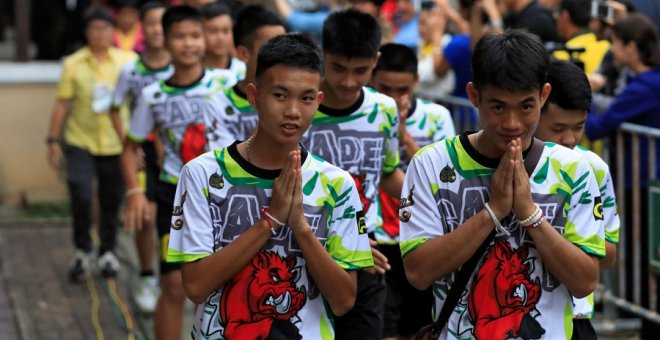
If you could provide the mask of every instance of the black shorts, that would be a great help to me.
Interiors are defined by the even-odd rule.
[[[415,335],[420,328],[431,323],[432,323],[432,313],[433,297],[431,287],[423,291],[418,290],[409,283],[406,277],[404,269],[399,244],[394,245],[379,245],[379,249],[388,259],[391,269],[386,272],[387,295],[385,307],[384,327],[382,337],[392,337],[401,336],[405,337]]]
[[[573,319],[573,329],[572,340],[597,340],[597,336],[595,331],[589,319]]]
[[[180,264],[176,263],[170,263],[166,262],[169,240],[173,205],[176,192],[176,185],[157,180],[156,191],[157,214],[156,223],[159,241],[160,241],[159,251],[160,269],[161,275],[176,270],[180,270]]]
[[[354,307],[347,313],[340,317],[335,317],[335,338],[338,340],[380,340],[380,335],[383,325],[384,306],[385,302],[386,290],[384,279],[384,275],[376,274],[372,274],[360,269],[357,273],[357,293]]]
[[[144,153],[145,160],[145,180],[146,184],[145,193],[146,198],[151,202],[156,202],[156,187],[160,171],[160,167],[158,164],[158,159],[156,150],[153,142],[149,141],[144,141],[146,142],[141,143],[141,147]]]

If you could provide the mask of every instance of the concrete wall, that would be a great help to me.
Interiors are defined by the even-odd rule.
[[[50,64],[28,63],[0,63],[0,205],[17,205],[24,196],[29,201],[53,201],[66,199],[66,189],[63,177],[55,172],[47,163],[45,137],[47,136],[51,110],[56,94],[56,82],[59,77],[59,65],[55,63]]]

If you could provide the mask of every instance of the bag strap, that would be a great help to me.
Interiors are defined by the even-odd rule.
[[[462,265],[449,291],[438,318],[434,324],[431,332],[437,337],[447,323],[453,310],[456,306],[475,268],[481,257],[486,251],[488,247],[495,235],[495,229],[487,236],[487,237],[467,262]],[[544,143],[537,139],[533,138],[530,150],[524,160],[525,169],[530,177],[541,157],[544,147]]]

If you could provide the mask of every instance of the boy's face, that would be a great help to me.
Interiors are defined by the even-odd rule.
[[[391,97],[396,101],[397,107],[401,107],[401,98],[406,95],[410,98],[412,98],[418,79],[417,74],[406,72],[400,72],[380,70],[374,72],[371,83],[371,84],[375,90],[386,95]]]
[[[325,74],[324,81],[337,98],[343,101],[350,101],[355,100],[355,97],[359,95],[361,88],[368,83],[378,60],[379,54],[372,58],[349,58],[344,56],[327,53],[324,56],[324,68]]]
[[[88,45],[93,48],[109,48],[112,44],[112,39],[115,27],[110,23],[104,20],[98,19],[92,19],[88,24],[85,31],[85,34]]]
[[[286,34],[286,31],[284,27],[279,25],[272,25],[270,26],[263,26],[257,29],[254,34],[255,36],[254,40],[250,46],[243,46],[241,45],[237,46],[236,50],[238,58],[242,60],[246,65],[247,70],[246,70],[248,77],[253,77],[256,71],[256,64],[259,48],[266,42],[274,37]]]
[[[153,48],[162,48],[164,45],[164,38],[162,25],[161,23],[162,17],[165,11],[165,8],[155,8],[148,11],[145,15],[142,22],[142,27],[147,45]]]
[[[573,149],[579,142],[582,137],[587,113],[583,110],[567,110],[560,107],[554,103],[549,103],[545,112],[541,114],[539,124],[534,136],[543,141],[547,141],[562,145],[568,148]]]
[[[523,149],[528,148],[539,123],[540,111],[550,92],[550,84],[545,84],[541,90],[535,89],[514,92],[489,85],[484,86],[479,92],[472,83],[468,83],[467,90],[468,96],[473,105],[478,109],[483,132],[479,142],[480,150],[485,151],[486,155],[492,157],[501,157],[505,152],[509,144],[513,139],[520,138],[523,144]]]
[[[134,27],[136,23],[138,23],[140,15],[139,16],[139,11],[137,8],[129,7],[123,7],[118,10],[117,15],[117,28],[123,31],[128,31]]]
[[[410,0],[398,0],[396,1],[397,7],[397,13],[401,18],[403,21],[407,21],[413,18],[415,14],[415,7],[412,1]]]
[[[221,15],[204,21],[204,35],[206,46],[206,53],[215,56],[228,56],[232,54],[233,50],[232,18],[228,15]]]
[[[323,93],[319,91],[321,78],[319,72],[278,64],[266,70],[260,77],[256,84],[250,83],[247,87],[247,94],[249,102],[257,110],[259,117],[258,133],[267,135],[272,142],[278,145],[288,145],[297,143],[308,128],[323,98]]]
[[[202,25],[200,22],[192,20],[185,20],[172,24],[166,38],[166,45],[171,55],[173,63],[184,66],[192,66],[201,62],[201,57],[203,54],[205,46],[204,42]]]

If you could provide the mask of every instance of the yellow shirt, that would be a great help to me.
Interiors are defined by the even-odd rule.
[[[132,52],[121,51],[115,48],[110,48],[107,57],[99,62],[93,56],[89,48],[84,47],[66,58],[63,63],[62,74],[58,86],[57,98],[71,100],[71,111],[67,120],[64,135],[66,143],[86,150],[92,154],[98,156],[117,155],[121,153],[122,146],[118,136],[114,129],[108,112],[114,87],[122,66],[126,63],[134,60],[138,56]],[[127,110],[125,106],[122,110],[122,117],[127,127]]]
[[[579,60],[584,63],[585,71],[586,74],[591,74],[597,71],[606,53],[610,48],[610,43],[605,40],[597,40],[595,33],[586,33],[578,35],[566,42],[566,47],[575,48],[585,48],[585,52],[578,54]],[[563,51],[555,51],[554,55],[557,59],[564,60],[569,60],[569,56],[567,52]]]

